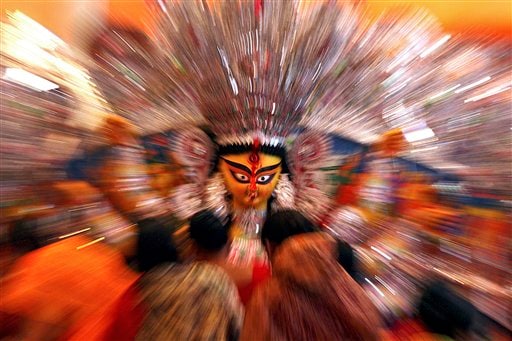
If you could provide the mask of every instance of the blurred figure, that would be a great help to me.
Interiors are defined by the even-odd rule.
[[[44,246],[45,243],[42,237],[38,235],[38,228],[37,219],[23,218],[13,222],[12,227],[9,232],[9,244],[14,257],[14,259],[21,257],[28,253],[36,250]]]
[[[200,261],[203,260],[221,267],[231,278],[237,286],[242,303],[246,304],[251,296],[253,289],[261,282],[268,278],[270,274],[268,266],[263,265],[256,262],[251,266],[240,266],[234,265],[228,262],[229,250],[230,245],[229,236],[229,223],[224,224],[210,211],[204,210],[195,214],[190,221],[189,231],[191,239],[195,242],[196,260]]]
[[[354,250],[350,244],[341,240],[337,240],[337,261],[350,276],[357,282],[359,282],[359,277],[358,261],[356,256]]]
[[[455,292],[446,284],[440,281],[434,281],[426,287],[419,301],[417,319],[400,322],[385,340],[429,341],[444,340],[469,340],[474,339],[472,333],[476,323],[477,315],[477,310],[473,305]]]
[[[174,264],[178,261],[178,253],[172,238],[170,226],[164,224],[162,220],[152,218],[148,218],[138,222],[138,236],[133,238],[126,249],[134,249],[129,253],[134,255],[134,267],[141,272],[145,273],[157,267]],[[105,340],[134,340],[148,311],[144,305],[137,303],[141,301],[141,294],[140,289],[136,283],[127,289],[120,299],[114,312],[113,322],[109,328]]]
[[[299,234],[315,232],[319,231],[316,225],[299,212],[295,210],[283,210],[271,214],[266,220],[263,226],[261,234],[261,239],[270,257],[272,257],[277,247],[283,243],[288,238]]]
[[[138,222],[139,233],[137,238],[136,255],[137,269],[142,272],[146,272],[159,265],[166,263],[172,263],[178,261],[178,254],[172,238],[172,227],[162,223],[160,220],[153,218],[149,218]]]
[[[474,306],[456,293],[443,282],[434,282],[428,286],[424,292],[419,305],[418,311],[420,319],[431,334],[433,339],[448,338],[455,340],[468,340],[476,317],[476,310]]]
[[[17,333],[10,336],[24,340],[96,340],[101,338],[105,332],[110,320],[115,303],[127,288],[136,281],[137,276],[126,267],[122,255],[96,240],[80,235],[69,237],[49,245],[43,246],[46,239],[39,235],[37,222],[30,220],[22,220],[15,223],[10,234],[10,242],[15,256],[15,260],[9,272],[2,280],[0,311],[6,316],[15,317],[19,323],[17,328],[11,329]]]
[[[257,289],[248,307],[241,339],[250,341],[269,340],[377,340],[381,322],[376,309],[363,291],[341,267],[336,260],[336,244],[334,240],[322,233],[295,236],[288,239],[277,249],[272,259],[273,277]]]
[[[136,340],[210,340],[229,341],[238,339],[242,323],[243,311],[235,287],[227,275],[221,270],[214,266],[203,263],[195,263],[191,265],[183,265],[175,264],[157,268],[145,275],[137,285],[140,293],[140,297],[145,307],[147,314],[137,335]]]
[[[167,211],[163,198],[150,186],[150,178],[148,172],[148,167],[144,159],[144,150],[139,142],[139,129],[127,119],[114,115],[109,115],[103,122],[102,131],[103,135],[108,141],[110,145],[108,155],[98,171],[96,180],[98,186],[116,209],[135,222],[150,217],[164,217]]]
[[[138,224],[141,230],[137,246],[137,259],[141,270],[146,271],[136,284],[128,289],[120,300],[114,315],[114,320],[104,340],[237,340],[242,322],[243,312],[235,286],[222,269],[205,263],[179,264],[176,248],[171,235],[171,231],[156,220],[147,220]]]

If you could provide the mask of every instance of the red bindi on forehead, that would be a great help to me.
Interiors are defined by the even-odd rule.
[[[259,168],[260,166],[260,158],[259,154],[260,150],[260,142],[258,138],[253,139],[253,144],[251,153],[249,156],[249,162],[252,166],[253,172],[254,173],[256,169],[254,168]]]
[[[260,158],[259,154],[260,148],[260,143],[258,138],[255,138],[253,142],[253,146],[252,151],[249,157],[249,161],[251,165],[251,170],[250,185],[249,187],[251,191],[257,190],[256,189],[256,172],[261,166]]]
[[[260,159],[259,154],[257,153],[252,152],[249,157],[249,163],[253,166],[259,166],[260,162],[259,163]]]

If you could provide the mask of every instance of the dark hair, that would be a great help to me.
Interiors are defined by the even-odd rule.
[[[261,236],[262,241],[268,241],[279,246],[286,238],[303,233],[315,232],[319,230],[312,222],[299,212],[295,210],[282,210],[284,211],[279,211],[272,214],[267,218],[263,226]]]
[[[357,268],[357,260],[353,248],[346,242],[342,240],[337,240],[337,261],[352,278],[356,280]]]
[[[43,243],[37,233],[38,224],[36,219],[29,219],[23,218],[14,222],[11,226],[8,236],[8,241],[11,246],[18,251],[23,252],[23,253],[33,251],[43,246]]]
[[[233,145],[219,146],[218,151],[218,155],[237,154],[241,154],[253,151],[253,144],[231,144]],[[284,146],[280,146],[262,145],[259,149],[260,152],[270,155],[279,156],[284,160],[286,155],[286,150]]]
[[[228,229],[229,224],[223,224],[219,218],[211,211],[207,210],[202,210],[192,216],[189,227],[189,232],[191,239],[195,241],[199,248],[205,251],[212,252],[220,251],[228,242]]]
[[[157,219],[150,218],[138,222],[139,236],[138,235],[136,258],[139,270],[144,272],[148,271],[154,267],[164,263],[178,261],[178,255],[176,247],[172,238],[172,229],[170,225],[164,223]]]
[[[418,311],[420,318],[430,332],[447,336],[454,338],[458,332],[465,332],[470,330],[473,326],[476,316],[476,309],[471,303],[460,296],[456,293],[447,285],[441,281],[435,281],[427,286],[420,300]]]

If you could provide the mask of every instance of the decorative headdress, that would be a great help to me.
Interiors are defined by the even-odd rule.
[[[222,152],[251,151],[256,140],[262,151],[282,153],[286,138],[299,125],[323,132],[336,132],[359,142],[373,143],[387,130],[406,127],[413,130],[419,122],[441,142],[432,147],[434,138],[412,146],[436,151],[422,153],[418,160],[434,166],[444,166],[443,160],[455,160],[463,164],[498,164],[497,171],[509,168],[503,166],[510,158],[491,158],[492,152],[475,154],[477,150],[499,148],[504,152],[510,147],[508,106],[510,102],[506,95],[507,84],[502,76],[510,72],[510,66],[504,62],[508,54],[496,44],[492,47],[465,42],[444,33],[437,20],[424,11],[389,12],[376,20],[362,13],[354,2],[322,1],[163,1],[153,2],[157,24],[152,34],[160,48],[151,61],[159,80],[157,96],[158,108],[148,113],[125,113],[139,125],[152,126],[152,131],[208,123]],[[492,123],[493,138],[473,140],[479,147],[468,151],[461,137],[449,133],[454,129],[459,132],[469,125],[477,129],[490,129]],[[497,93],[492,106],[480,105],[480,99]],[[295,180],[306,176],[295,172],[308,167],[292,167],[295,185],[304,186]],[[476,111],[487,124],[473,124],[471,116]],[[131,98],[148,96],[142,92],[126,94]],[[506,177],[499,175],[500,183],[509,188]],[[321,145],[318,134],[313,146]],[[293,149],[308,149],[295,143]],[[492,54],[505,56],[490,60]]]
[[[334,1],[322,2],[309,11],[301,11],[302,3],[295,1],[230,1],[213,3],[204,1],[173,1],[162,5],[158,29],[155,33],[161,45],[168,52],[162,73],[167,75],[166,83],[170,85],[168,93],[170,100],[191,110],[195,107],[205,118],[216,137],[221,153],[256,148],[272,154],[284,146],[286,137],[293,133],[321,90],[322,81],[331,71],[342,51],[343,42],[351,31],[350,24],[341,20],[343,15],[347,16],[348,7],[339,7]]]
[[[185,112],[195,111],[201,114],[215,136],[219,154],[235,154],[252,151],[250,158],[257,158],[258,152],[285,157],[286,138],[296,132],[300,122],[317,101],[341,56],[349,36],[354,33],[352,5],[340,6],[334,1],[322,1],[306,9],[307,4],[296,1],[263,2],[264,1],[229,1],[216,3],[201,1],[173,1],[157,5],[158,19],[154,35],[165,52],[163,59],[158,65],[163,79],[161,84],[167,84],[166,100]],[[176,214],[184,218],[199,208],[198,198],[206,187],[203,203],[225,215],[227,208],[223,200],[225,191],[222,180],[218,176],[211,178],[206,185],[205,173],[194,182],[176,190],[173,199]],[[276,190],[276,207],[293,207],[295,191],[287,176],[283,175]],[[320,143],[320,150],[313,149],[313,154],[298,149],[294,154],[302,161],[316,161],[327,153],[326,143]],[[185,146],[183,137],[191,134],[179,133],[175,146]],[[189,156],[188,149],[176,148],[183,157]],[[203,136],[197,129],[192,135]],[[210,161],[207,157],[204,161],[208,166]],[[319,140],[310,139],[314,144]]]

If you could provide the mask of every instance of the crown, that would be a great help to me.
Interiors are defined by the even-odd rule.
[[[283,147],[286,137],[294,131],[304,115],[309,110],[324,79],[338,59],[345,33],[339,19],[348,7],[341,7],[332,1],[321,2],[306,10],[300,1],[244,1],[217,2],[193,1],[170,1],[158,7],[158,25],[155,33],[160,45],[167,51],[164,59],[168,61],[161,73],[167,75],[169,87],[168,96],[175,103],[189,102],[188,108],[195,107],[207,121],[220,146],[250,147],[256,140],[264,147]]]

